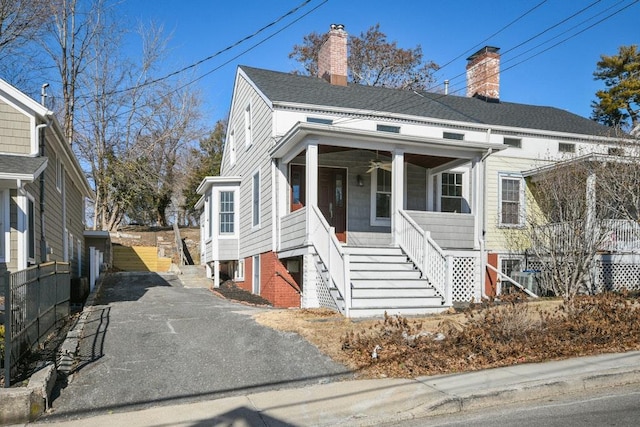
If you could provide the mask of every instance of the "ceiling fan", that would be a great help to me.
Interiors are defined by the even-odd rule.
[[[370,167],[367,171],[367,173],[370,173],[378,169],[383,169],[383,170],[391,172],[392,169],[391,162],[384,162],[380,160],[376,159],[377,160],[370,160]]]

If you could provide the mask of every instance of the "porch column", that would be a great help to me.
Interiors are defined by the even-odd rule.
[[[288,165],[280,159],[273,163],[273,171],[274,181],[272,193],[273,200],[275,200],[276,208],[272,214],[273,216],[273,222],[275,225],[272,232],[273,233],[274,251],[277,252],[281,247],[281,219],[288,214],[290,204],[288,199],[289,193]]]
[[[214,262],[213,272],[213,276],[214,288],[219,288],[220,286],[220,261],[216,260]]]
[[[313,206],[317,207],[318,201],[318,146],[317,141],[311,141],[306,149],[306,166],[305,171],[306,189],[306,213],[307,235],[307,242],[311,241],[309,225],[311,222],[311,210]]]
[[[589,240],[592,241],[595,235],[596,219],[596,175],[594,171],[590,171],[586,181],[586,210],[585,214],[587,231]]]
[[[403,209],[404,191],[404,150],[400,149],[396,149],[393,153],[392,166],[391,212],[391,220],[392,242],[394,246],[398,246],[399,239],[398,220],[399,210]]]

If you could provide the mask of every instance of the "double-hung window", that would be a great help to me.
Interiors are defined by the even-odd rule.
[[[391,172],[381,168],[377,168],[372,174],[372,186],[373,190],[372,199],[372,210],[371,221],[372,225],[388,225],[391,217],[391,209],[392,179]]]
[[[461,213],[463,204],[463,173],[442,173],[441,178],[441,212],[452,212]]]
[[[228,234],[233,234],[235,231],[235,214],[234,191],[220,191],[219,225],[219,232],[221,235]]]
[[[503,226],[522,226],[524,222],[524,194],[523,177],[516,175],[506,174],[499,177],[499,224]]]

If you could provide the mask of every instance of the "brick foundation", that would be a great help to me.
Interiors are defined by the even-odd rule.
[[[300,307],[301,296],[291,284],[295,285],[299,291],[299,287],[284,266],[273,252],[268,252],[260,255],[260,296],[271,302],[274,306],[279,308]],[[253,290],[253,258],[248,256],[245,260],[245,276],[242,282],[238,281],[237,285],[243,289],[252,292]]]

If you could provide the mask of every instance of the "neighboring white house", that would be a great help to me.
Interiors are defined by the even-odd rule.
[[[202,197],[198,205],[203,208],[201,258],[218,287],[221,273],[233,279],[239,286],[265,297],[278,306],[333,307],[350,316],[427,313],[445,309],[455,301],[479,300],[484,294],[485,266],[489,254],[506,259],[510,256],[503,238],[503,229],[520,225],[526,202],[524,172],[583,150],[604,150],[616,140],[607,136],[610,129],[560,109],[502,102],[499,98],[499,49],[487,46],[468,59],[468,97],[347,84],[346,33],[342,26],[333,26],[319,55],[319,77],[309,77],[242,66],[237,69],[220,177],[206,177],[198,190]]]
[[[85,200],[93,195],[81,168],[52,112],[4,81],[0,79],[0,270],[18,271],[46,261],[63,261],[71,263],[71,277],[78,277],[83,275],[86,258],[84,254],[84,228]]]

